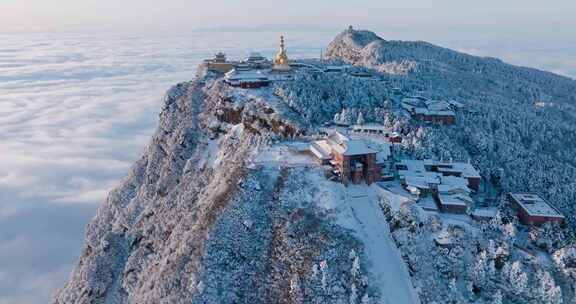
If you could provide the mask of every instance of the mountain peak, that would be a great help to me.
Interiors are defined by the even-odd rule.
[[[253,88],[230,85],[222,74],[207,73],[193,81],[178,85],[168,92],[159,119],[159,125],[142,158],[132,168],[127,178],[111,194],[87,229],[85,250],[69,281],[58,294],[54,303],[332,303],[421,303],[460,302],[473,298],[489,304],[497,290],[504,298],[524,302],[537,298],[558,298],[559,289],[551,288],[551,294],[533,294],[534,287],[555,284],[536,262],[524,262],[525,250],[515,246],[516,221],[497,217],[488,223],[474,220],[466,214],[446,214],[436,208],[436,199],[429,194],[414,196],[396,179],[372,186],[339,184],[341,169],[324,166],[324,159],[312,159],[317,147],[330,138],[325,125],[336,125],[356,138],[354,142],[371,149],[394,146],[395,155],[407,161],[449,159],[468,160],[483,173],[482,202],[501,210],[506,218],[513,218],[513,210],[500,200],[500,193],[520,191],[542,192],[564,214],[574,214],[575,151],[576,83],[568,78],[457,52],[424,42],[386,41],[372,32],[347,28],[329,44],[327,57],[356,65],[331,71],[322,69],[320,60],[303,61],[287,74],[248,68],[281,79],[268,86]],[[534,241],[521,237],[518,245],[536,248],[545,243],[549,252],[539,251],[544,255],[555,252],[554,261],[574,277],[576,254],[572,248],[561,248],[564,230],[556,229],[554,238],[547,232]],[[429,116],[428,109],[444,116],[447,108],[456,118],[451,126],[439,125],[420,117]],[[345,127],[360,117],[376,131],[369,134]],[[515,281],[502,278],[526,278],[519,293]],[[402,138],[402,143],[390,142],[387,133]],[[471,294],[471,283],[478,284],[478,295]],[[574,229],[574,217],[567,218],[568,226]],[[392,159],[383,166],[397,169]],[[472,264],[473,271],[462,270]]]
[[[351,25],[349,28],[343,31],[335,37],[335,39],[328,45],[326,53],[327,58],[338,59],[342,59],[345,61],[355,61],[359,59],[360,53],[366,46],[375,42],[383,42],[385,41],[373,32],[365,30],[355,30]]]

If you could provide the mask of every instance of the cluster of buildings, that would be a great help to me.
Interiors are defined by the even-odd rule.
[[[455,123],[456,114],[455,112],[464,108],[463,104],[455,101],[430,100],[424,97],[417,96],[415,97],[406,97],[401,100],[401,107],[407,111],[415,119],[421,121],[447,125],[451,125]]]
[[[307,150],[316,158],[319,164],[331,167],[333,173],[343,184],[373,183],[393,179],[397,176],[402,187],[425,202],[420,206],[425,210],[456,214],[470,214],[475,220],[488,220],[494,217],[497,212],[495,208],[484,208],[475,206],[475,200],[471,197],[480,191],[481,177],[479,171],[468,162],[461,162],[426,159],[422,160],[402,159],[395,161],[392,156],[394,151],[394,144],[401,142],[401,136],[390,131],[383,126],[374,124],[361,124],[351,126],[348,134],[333,130],[322,139],[311,142]],[[508,198],[516,210],[521,222],[528,225],[540,225],[547,222],[562,223],[565,218],[558,210],[537,194],[529,193],[509,193]],[[379,135],[385,141],[377,143],[362,136],[350,137],[365,134]]]
[[[401,159],[395,166],[400,182],[405,189],[420,197],[431,197],[434,205],[430,210],[439,210],[440,212],[460,214],[470,214],[475,220],[488,220],[494,217],[498,211],[494,208],[484,208],[475,206],[475,202],[471,195],[480,191],[481,177],[477,169],[469,163],[463,162],[428,160],[419,160]],[[539,225],[549,222],[561,224],[565,218],[561,212],[539,195],[532,193],[508,193],[508,199],[516,210],[520,221],[527,225]],[[422,207],[426,210],[428,206],[423,203]]]
[[[204,65],[209,72],[224,75],[224,79],[229,85],[244,88],[259,88],[264,87],[275,81],[284,81],[293,80],[295,71],[299,69],[306,69],[313,73],[345,73],[353,77],[374,77],[371,73],[365,71],[355,70],[351,65],[333,65],[325,66],[322,64],[318,66],[301,62],[291,62],[286,51],[284,37],[281,35],[279,49],[272,61],[256,52],[251,53],[246,59],[239,61],[229,61],[224,53],[220,52],[215,54],[214,58],[204,60]],[[321,54],[321,62],[324,61]]]
[[[402,136],[379,124],[364,124],[362,118],[362,122],[348,127],[349,134],[361,139],[355,138],[335,130],[327,133],[324,139],[311,142],[307,150],[317,159],[320,164],[330,166],[334,175],[344,184],[372,183],[395,178],[394,171],[398,177],[401,185],[411,193],[434,203],[429,205],[423,204],[423,209],[458,214],[469,214],[477,220],[486,220],[495,216],[497,210],[488,208],[474,208],[474,202],[471,195],[480,191],[481,177],[477,169],[468,162],[438,161],[429,159],[421,160],[404,159],[394,162],[392,155],[394,144],[402,143]],[[281,35],[279,50],[274,59],[269,60],[258,53],[252,53],[244,61],[228,61],[225,54],[219,52],[213,59],[205,60],[205,65],[209,71],[224,75],[225,82],[232,86],[244,88],[257,88],[267,86],[274,81],[292,80],[294,69],[302,67],[306,64],[291,64],[286,52],[284,39]],[[455,124],[456,111],[465,110],[461,103],[454,101],[432,100],[419,96],[401,98],[401,106],[415,119],[420,121],[448,125]],[[508,198],[516,210],[521,221],[526,224],[539,225],[548,222],[562,223],[565,217],[555,208],[540,196],[532,193],[509,193]],[[319,72],[330,73],[334,72],[351,74],[349,66],[327,66]],[[385,140],[384,142],[376,143],[366,139],[366,135],[374,135]],[[372,77],[363,74],[354,77]]]
[[[214,58],[205,60],[204,63],[208,71],[220,74],[224,74],[224,78],[225,82],[232,86],[244,88],[258,88],[267,86],[273,81],[284,81],[293,79],[293,68],[287,55],[285,47],[284,37],[281,35],[279,50],[272,62],[258,53],[251,53],[248,58],[242,61],[228,61],[225,54],[221,53],[217,53]]]
[[[473,199],[469,196],[474,192],[479,192],[481,178],[479,173],[470,163],[446,161],[426,160],[416,160],[404,159],[395,164],[396,169],[401,183],[404,188],[413,194],[420,196],[432,196],[437,207],[440,211],[452,213],[458,213],[463,214],[467,213],[473,203]]]
[[[437,206],[432,209],[453,213],[467,213],[473,203],[471,194],[480,191],[481,174],[470,163],[449,161],[401,159],[396,162],[392,156],[395,144],[401,143],[402,138],[399,134],[390,131],[383,126],[374,124],[351,125],[349,135],[334,130],[328,134],[323,139],[310,142],[309,151],[318,161],[320,165],[330,165],[334,174],[344,184],[371,183],[393,179],[397,176],[402,186],[411,193],[419,197],[433,196]],[[366,134],[377,135],[384,141],[377,143],[367,139]],[[352,139],[350,135],[357,137]]]

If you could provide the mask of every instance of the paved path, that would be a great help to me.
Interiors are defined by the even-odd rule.
[[[370,187],[362,186],[349,186],[346,191],[347,195],[347,202],[349,203],[351,212],[355,222],[352,226],[356,232],[358,237],[364,241],[366,254],[370,261],[370,270],[382,293],[382,297],[387,304],[420,303],[418,296],[412,286],[407,268],[389,234],[388,225],[378,204],[377,195],[374,186]]]

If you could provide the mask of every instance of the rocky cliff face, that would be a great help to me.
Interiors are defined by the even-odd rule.
[[[158,127],[142,158],[136,162],[120,186],[113,190],[87,228],[85,245],[80,260],[69,281],[57,295],[54,303],[211,303],[284,303],[327,302],[349,298],[350,291],[343,288],[326,291],[326,283],[339,282],[344,286],[356,283],[358,295],[367,294],[367,284],[350,273],[350,252],[362,253],[362,245],[346,231],[325,220],[305,199],[313,184],[302,183],[309,174],[301,168],[248,168],[247,163],[259,148],[274,140],[295,136],[303,132],[297,124],[283,119],[270,105],[232,91],[219,80],[202,79],[174,86],[166,95]],[[326,260],[330,260],[330,271],[326,265]]]

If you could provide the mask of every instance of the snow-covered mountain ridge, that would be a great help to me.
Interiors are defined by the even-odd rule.
[[[513,303],[560,303],[573,301],[574,290],[568,280],[576,277],[576,255],[568,229],[558,231],[556,226],[530,232],[530,240],[521,239],[515,218],[505,204],[498,205],[503,214],[488,224],[465,223],[463,231],[445,218],[423,216],[414,204],[395,209],[388,196],[381,196],[375,186],[345,186],[325,179],[323,170],[313,163],[289,157],[284,145],[308,139],[320,125],[331,120],[337,112],[350,121],[360,112],[369,121],[378,121],[405,135],[404,153],[419,157],[470,159],[490,181],[503,170],[505,177],[498,176],[498,187],[508,191],[525,190],[542,192],[567,215],[569,224],[573,225],[573,202],[576,197],[575,171],[576,82],[570,79],[530,69],[511,66],[494,59],[477,58],[421,42],[389,42],[367,31],[347,30],[337,36],[327,49],[327,56],[377,73],[378,81],[333,74],[298,74],[295,81],[275,84],[272,88],[253,90],[230,88],[221,78],[209,74],[171,88],[166,95],[157,129],[142,158],[136,162],[123,182],[112,191],[86,230],[86,243],[78,265],[54,303],[419,303],[497,303],[498,299]],[[450,127],[427,126],[410,120],[397,109],[397,89],[403,94],[458,100],[474,111],[458,116],[457,124]],[[439,246],[432,241],[437,233],[448,233],[457,240],[452,248]],[[541,246],[534,258],[515,247],[523,241]]]

